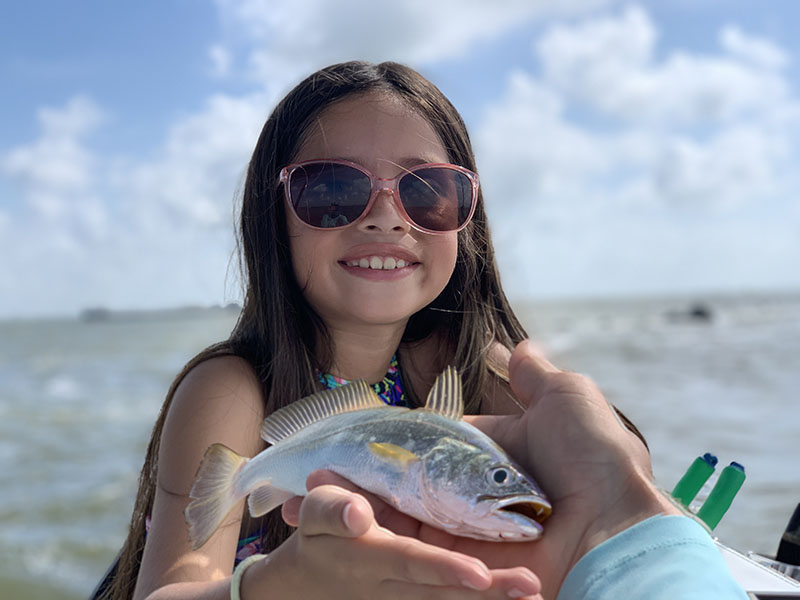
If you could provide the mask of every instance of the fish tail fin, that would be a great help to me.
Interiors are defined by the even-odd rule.
[[[193,549],[197,549],[206,543],[227,515],[244,494],[236,494],[235,486],[239,472],[248,460],[222,444],[213,444],[206,450],[190,493],[193,500],[185,509],[185,516]]]

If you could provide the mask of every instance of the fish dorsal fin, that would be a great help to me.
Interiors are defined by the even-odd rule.
[[[385,407],[386,405],[363,379],[329,390],[325,390],[303,398],[274,412],[264,420],[261,430],[261,438],[274,445],[308,426],[325,418],[349,412],[370,408]]]
[[[461,420],[464,410],[461,381],[460,377],[455,367],[449,366],[437,378],[427,397],[425,409],[430,411],[455,420]]]

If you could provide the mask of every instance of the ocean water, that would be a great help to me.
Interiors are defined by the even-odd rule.
[[[172,378],[189,358],[208,344],[227,337],[237,315],[221,310],[114,316],[94,323],[75,319],[0,322],[0,597],[10,599],[85,599],[118,550],[123,539],[150,430]],[[650,444],[656,478],[662,486],[670,489],[696,456],[709,450],[719,456],[721,465],[736,460],[747,467],[748,480],[714,534],[737,549],[772,553],[800,495],[800,296],[776,296],[703,298],[710,319],[690,317],[691,299],[661,299],[591,302],[542,302],[514,305],[531,333],[558,366],[588,374],[640,428]]]

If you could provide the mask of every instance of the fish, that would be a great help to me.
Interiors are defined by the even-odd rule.
[[[305,483],[308,474],[318,469],[330,470],[379,497],[398,510],[423,522],[458,536],[491,541],[530,541],[542,537],[543,523],[553,508],[538,484],[502,448],[480,430],[462,420],[464,407],[460,377],[456,369],[450,366],[436,379],[423,407],[415,409],[386,405],[365,381],[361,380],[303,398],[269,415],[262,424],[261,437],[271,445],[251,459],[244,458],[222,444],[212,444],[205,453],[193,484],[185,516],[193,550],[204,545],[238,502],[247,497],[249,512],[255,518],[266,514],[290,498],[307,494]]]

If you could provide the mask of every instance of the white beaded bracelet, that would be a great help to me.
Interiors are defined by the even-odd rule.
[[[230,587],[230,594],[231,600],[241,600],[240,591],[242,577],[247,569],[254,563],[262,559],[266,558],[267,554],[255,554],[246,558],[237,565],[233,572]]]

